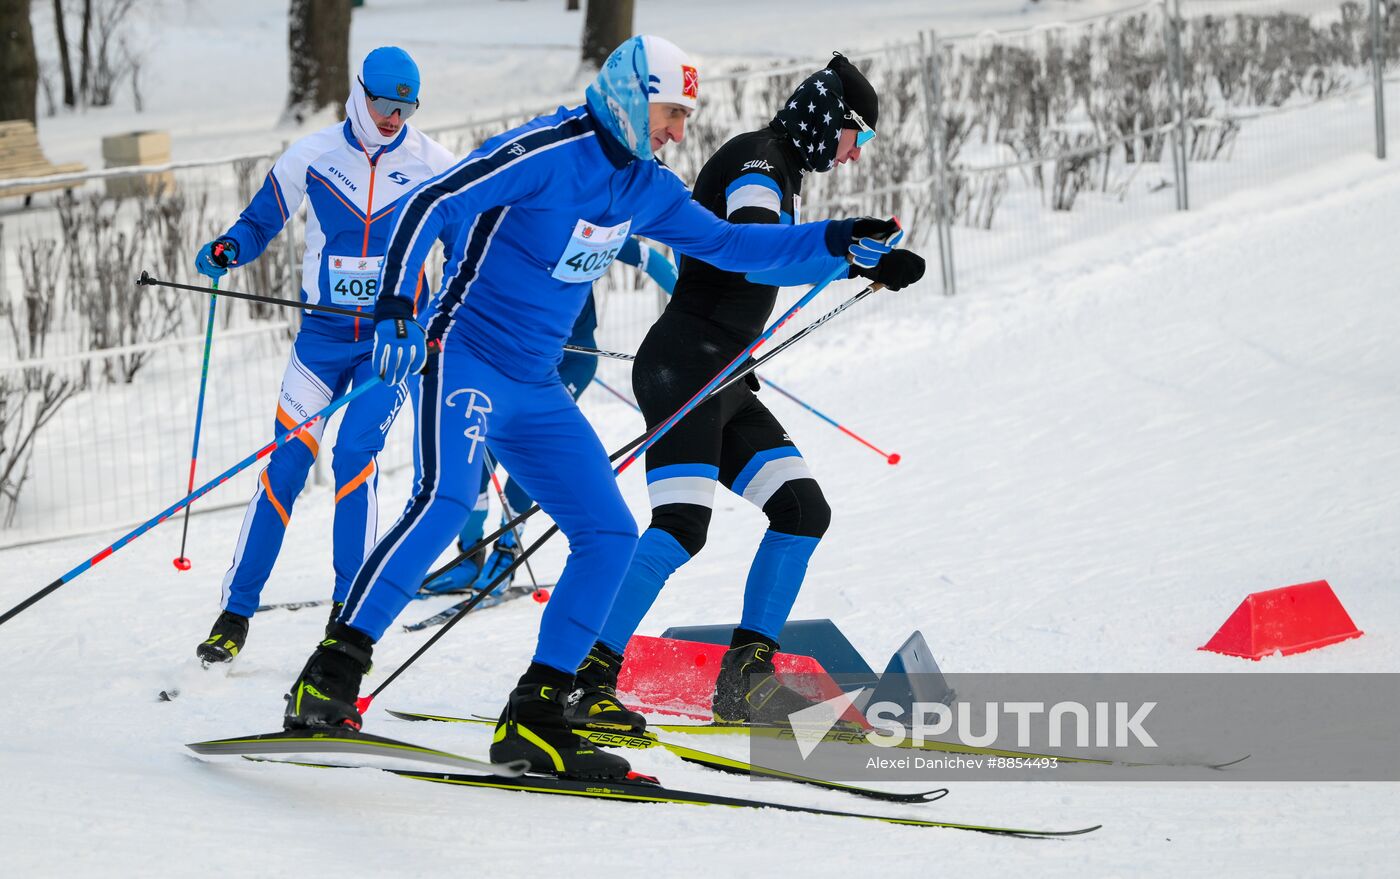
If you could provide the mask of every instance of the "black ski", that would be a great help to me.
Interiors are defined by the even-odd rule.
[[[723,772],[779,779],[882,801],[904,803],[925,803],[940,799],[948,794],[947,788],[914,793],[902,793],[831,781],[756,765],[749,762],[707,752],[658,738],[654,733],[636,735],[625,732],[612,732],[577,730],[578,734],[599,745],[640,750],[661,747],[685,761]],[[493,724],[497,721],[475,717],[461,717],[389,710],[389,715],[411,721],[436,721],[454,723]]]
[[[626,781],[581,780],[535,775],[512,777],[474,775],[382,768],[380,770],[406,778],[443,784],[640,803],[712,805],[757,809],[765,808],[789,812],[822,816],[861,819],[915,827],[931,827],[1028,838],[1058,838],[1085,834],[1099,829],[1102,824],[1070,830],[1048,830],[909,818],[825,809],[749,798],[720,795],[669,788],[639,775]],[[259,762],[286,763],[317,768],[362,768],[328,764],[249,757]]]
[[[318,729],[286,731],[191,743],[185,746],[197,754],[217,756],[247,756],[271,754],[349,754],[410,759],[498,776],[519,775],[525,768],[525,763],[502,764],[459,755],[394,739],[348,729]]]

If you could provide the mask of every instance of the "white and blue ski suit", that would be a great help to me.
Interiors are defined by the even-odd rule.
[[[349,120],[320,130],[294,143],[275,163],[263,185],[226,235],[237,243],[239,265],[260,255],[304,201],[307,205],[301,300],[366,310],[364,318],[305,312],[282,382],[273,430],[283,434],[351,387],[376,376],[371,366],[373,335],[372,312],[381,263],[392,225],[394,209],[417,185],[450,167],[454,159],[449,151],[407,124],[389,144],[366,150]],[[331,461],[335,484],[334,543],[334,601],[344,601],[352,579],[377,535],[377,459],[392,421],[407,396],[405,390],[381,385],[370,389],[346,407]],[[323,421],[272,453],[246,512],[231,566],[223,579],[223,610],[251,617],[282,545],[295,501],[316,458],[325,425]],[[420,280],[417,271],[405,289],[417,304]],[[364,100],[357,87],[353,100]]]
[[[762,270],[846,252],[853,220],[796,226],[730,225],[691,200],[683,182],[657,162],[638,155],[623,121],[590,89],[587,105],[559,110],[491,139],[444,174],[419,188],[403,204],[386,254],[376,316],[387,320],[410,314],[416,276],[432,240],[445,227],[462,226],[461,236],[425,327],[430,352],[423,373],[408,380],[418,388],[416,489],[399,520],[390,527],[365,559],[339,620],[377,640],[418,590],[425,572],[460,531],[475,503],[486,446],[563,530],[571,550],[542,620],[534,661],[571,676],[594,643],[631,561],[638,529],[618,490],[606,451],[558,377],[563,346],[596,278],[606,271],[629,234],[643,235],[718,266],[738,271]]]

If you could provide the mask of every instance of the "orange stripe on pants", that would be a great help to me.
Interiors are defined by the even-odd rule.
[[[307,446],[314,458],[319,455],[319,445],[317,440],[313,437],[308,429],[297,435],[297,439],[301,441]],[[293,418],[279,405],[277,409],[276,417],[279,424],[285,429],[289,431],[297,426],[299,422]]]
[[[271,488],[267,475],[266,470],[264,470],[260,477],[266,496],[280,517],[285,528],[289,523],[289,516],[285,509],[275,496]]]
[[[361,485],[365,483],[370,476],[374,473],[375,467],[375,461],[370,461],[363,470],[338,490],[335,497],[335,502],[338,503],[345,497],[353,492]]]

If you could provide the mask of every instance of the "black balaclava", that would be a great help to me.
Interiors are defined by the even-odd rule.
[[[830,69],[823,69],[809,76],[795,91],[775,116],[772,124],[786,134],[804,166],[809,171],[825,172],[833,168],[846,108],[842,95],[842,81],[836,72]]]
[[[864,75],[841,53],[837,52],[828,64],[826,69],[836,72],[842,82],[843,97],[850,109],[854,110],[872,130],[878,130],[879,104],[878,97],[874,89]],[[848,121],[843,127],[855,129],[859,127],[852,121]]]

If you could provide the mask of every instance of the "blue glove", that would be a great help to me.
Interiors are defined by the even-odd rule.
[[[852,243],[848,251],[855,266],[868,269],[875,267],[884,255],[890,253],[903,237],[903,231],[897,218],[882,220],[871,218],[860,218],[855,221],[851,231]]]
[[[196,256],[195,265],[197,271],[215,280],[222,278],[230,266],[237,264],[238,244],[232,238],[221,237],[204,245]]]
[[[380,377],[391,386],[401,384],[420,370],[426,361],[427,351],[425,331],[412,317],[412,304],[396,296],[383,296],[376,302],[373,364]]]

